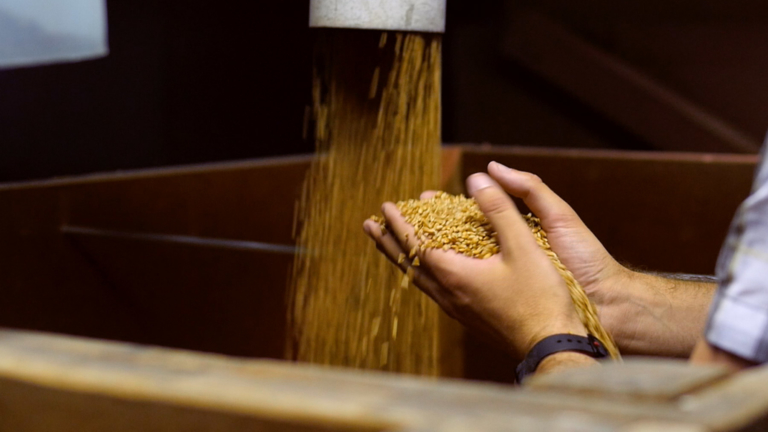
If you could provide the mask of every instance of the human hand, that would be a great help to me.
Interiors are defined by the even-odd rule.
[[[540,218],[542,227],[547,234],[550,245],[565,266],[571,271],[590,297],[599,297],[614,287],[610,282],[626,276],[627,269],[613,258],[570,206],[550,189],[539,177],[534,174],[512,169],[496,162],[491,162],[488,167],[488,173],[507,193],[522,200],[536,216]]]
[[[702,329],[714,285],[668,279],[632,271],[614,260],[594,235],[584,224],[572,208],[535,175],[508,168],[498,163],[490,163],[488,169],[489,173],[509,194],[522,199],[529,208],[541,221],[542,228],[546,231],[550,245],[596,305],[601,323],[610,332],[621,351],[626,354],[653,355],[687,357]]]
[[[560,333],[586,335],[586,331],[579,320],[564,282],[549,259],[537,244],[528,227],[510,198],[495,181],[485,174],[476,174],[467,179],[467,188],[497,232],[501,253],[483,260],[471,258],[452,251],[429,249],[417,252],[421,266],[413,268],[413,283],[437,302],[448,314],[469,327],[486,332],[502,342],[518,357],[522,357],[540,340],[549,335]],[[383,234],[376,222],[369,220],[363,225],[366,231],[376,242],[379,249],[394,263],[400,254],[413,249],[417,242],[413,229],[404,219],[393,203],[384,203],[382,210],[390,230]],[[406,267],[411,264],[407,261],[401,264]]]

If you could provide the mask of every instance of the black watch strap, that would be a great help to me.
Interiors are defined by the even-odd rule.
[[[548,356],[561,351],[576,351],[590,356],[594,358],[604,358],[609,355],[602,342],[590,334],[587,337],[568,334],[557,334],[545,338],[540,341],[533,347],[524,360],[516,367],[516,378],[518,383],[522,383],[523,380],[534,372],[542,360]]]

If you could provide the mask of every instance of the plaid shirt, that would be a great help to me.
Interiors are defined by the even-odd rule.
[[[710,344],[740,357],[760,363],[768,363],[768,183],[767,140],[763,146],[761,162],[758,167],[751,194],[740,206],[732,222],[728,236],[719,255],[716,272],[718,283],[718,289],[711,307],[705,335]]]

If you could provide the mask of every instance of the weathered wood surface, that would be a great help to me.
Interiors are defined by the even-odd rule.
[[[16,331],[4,330],[0,332],[0,431],[161,431],[184,430],[215,431],[377,431],[611,431],[646,430],[651,424],[696,426],[698,430],[737,431],[768,426],[768,372],[763,368],[732,377],[723,376],[692,389],[688,384],[704,376],[722,374],[719,370],[665,364],[661,361],[609,365],[562,373],[562,382],[569,383],[574,375],[599,383],[602,389],[615,389],[629,395],[636,390],[643,392],[657,384],[665,387],[666,400],[617,398],[615,392],[584,391],[581,386],[544,389],[536,385],[523,389],[507,386],[405,377],[393,374],[357,372],[272,361],[245,360],[169,349]],[[655,369],[675,368],[678,384],[663,383],[658,379],[645,383]]]
[[[591,394],[615,398],[669,401],[682,395],[705,387],[715,383],[728,375],[726,370],[718,368],[691,368],[685,360],[661,360],[649,358],[632,358],[631,361],[619,367],[603,368],[597,373],[574,370],[561,373],[533,377],[527,386],[534,389]]]

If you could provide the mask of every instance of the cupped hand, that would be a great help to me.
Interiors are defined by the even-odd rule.
[[[522,199],[529,208],[541,221],[542,228],[547,232],[547,237],[551,246],[565,265],[589,294],[594,293],[607,281],[617,276],[625,268],[615,261],[599,241],[581,220],[574,210],[561,198],[557,195],[535,174],[514,170],[496,162],[491,162],[488,167],[488,173],[507,193]]]
[[[417,252],[421,265],[413,268],[413,283],[435,300],[445,312],[467,326],[487,333],[504,343],[508,349],[519,357],[524,356],[536,342],[551,334],[564,333],[586,335],[586,331],[580,322],[571,301],[566,285],[548,258],[540,248],[510,197],[492,178],[485,174],[476,174],[467,179],[467,188],[496,231],[501,253],[486,259],[471,258],[450,250],[430,249]],[[418,244],[412,226],[407,224],[394,203],[385,203],[381,209],[390,229],[385,234],[373,220],[366,221],[364,228],[384,254],[395,263],[401,253],[406,254]],[[406,260],[399,264],[404,271],[410,265],[410,261]],[[427,198],[432,194],[428,193],[421,198]]]
[[[603,324],[614,336],[622,350],[628,347],[622,341],[631,340],[633,331],[631,323],[626,323],[625,310],[615,304],[621,302],[631,285],[630,280],[633,273],[615,260],[569,205],[557,195],[537,176],[533,174],[509,168],[496,162],[491,162],[488,167],[488,173],[508,193],[521,199],[536,216],[540,218],[542,227],[546,232],[551,247],[558,255],[561,261],[574,275],[598,309],[599,318]]]

